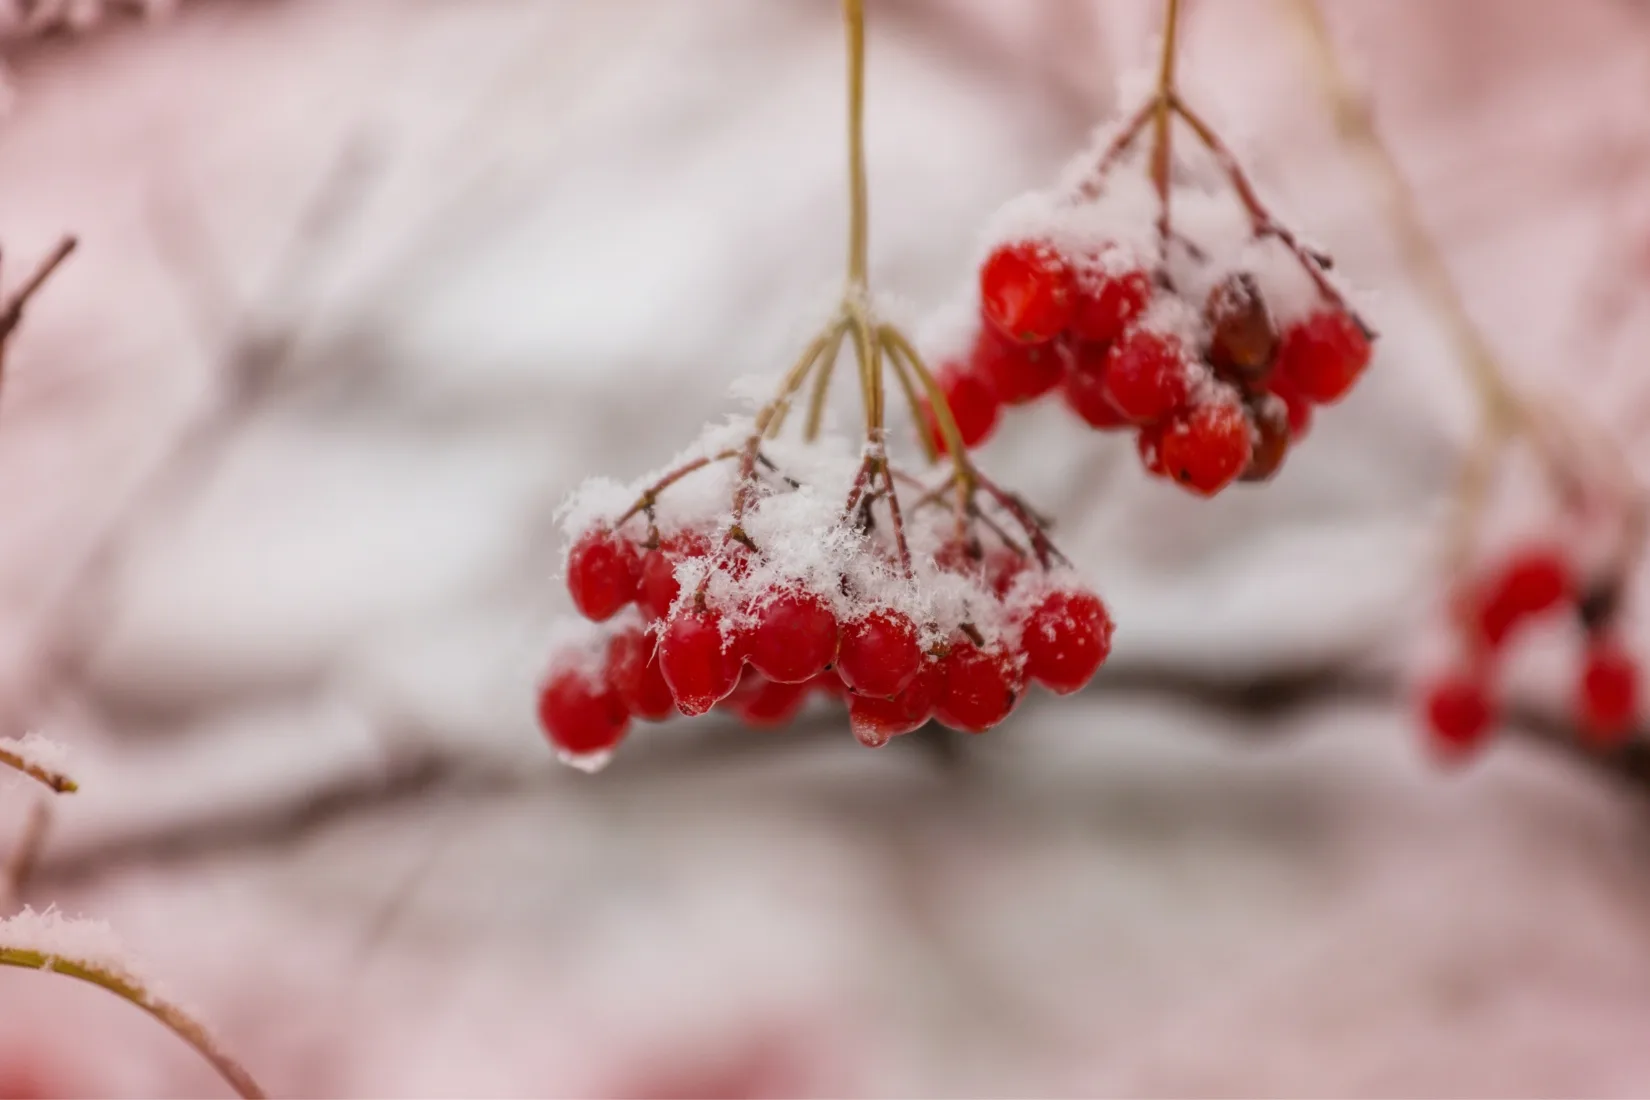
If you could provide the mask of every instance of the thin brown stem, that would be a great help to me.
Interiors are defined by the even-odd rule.
[[[224,1079],[239,1096],[248,1100],[261,1100],[266,1094],[248,1072],[218,1046],[203,1026],[178,1007],[153,997],[147,989],[123,974],[87,961],[51,955],[35,950],[8,946],[0,942],[0,965],[59,973],[100,987],[133,1004],[160,1022],[197,1051]]]
[[[0,766],[9,767],[35,780],[56,793],[74,793],[79,790],[76,782],[66,775],[46,767],[11,748],[0,745]]]
[[[957,483],[963,486],[971,485],[976,474],[967,454],[960,432],[943,392],[915,349],[904,335],[892,325],[882,325],[878,331],[878,340],[892,357],[900,359],[915,379],[928,401],[928,412],[933,416],[949,458],[954,468]]]
[[[912,376],[900,356],[890,353],[886,358],[905,397],[918,444],[927,462],[931,464],[938,459],[939,453],[931,434],[922,422],[922,405]]]
[[[1148,122],[1152,121],[1157,114],[1158,100],[1155,96],[1144,104],[1113,139],[1076,189],[1075,198],[1082,201],[1091,201],[1098,198],[1102,192],[1105,179],[1119,158],[1128,150],[1143,131]]]
[[[1329,99],[1340,135],[1359,154],[1383,186],[1389,224],[1394,228],[1406,267],[1413,278],[1433,304],[1483,406],[1487,421],[1517,428],[1523,419],[1520,401],[1500,367],[1495,354],[1470,315],[1437,246],[1426,228],[1413,190],[1375,124],[1365,98],[1358,93],[1340,65],[1330,33],[1315,0],[1288,0],[1295,21],[1305,31],[1321,86]]]
[[[636,500],[614,523],[614,527],[619,527],[638,514],[651,511],[664,491],[684,478],[715,463],[733,459],[743,452],[738,449],[728,449],[709,456],[698,457],[668,472],[643,490]]]
[[[1273,237],[1286,247],[1313,282],[1320,295],[1333,306],[1345,310],[1347,306],[1341,293],[1328,279],[1321,265],[1286,225],[1274,218],[1262,202],[1238,159],[1215,130],[1176,95],[1170,103],[1173,109],[1214,158],[1249,217],[1253,234],[1258,238]]]
[[[1060,552],[1049,537],[1043,524],[1017,496],[1004,490],[984,475],[976,473],[976,486],[1009,514],[1025,534],[1041,566],[1047,569],[1053,561],[1068,565],[1068,560]]]
[[[856,359],[859,369],[864,410],[866,439],[868,445],[881,447],[884,439],[884,392],[882,376],[883,346],[875,338],[869,321],[861,315],[856,315],[850,321]]]
[[[804,431],[804,440],[811,443],[817,439],[822,426],[830,384],[846,333],[846,326],[838,322],[832,329],[830,338],[823,353],[820,368],[814,379],[814,383],[809,399]],[[775,419],[775,429],[783,423],[784,415]]]
[[[1152,104],[1152,117],[1154,131],[1150,166],[1151,178],[1159,199],[1158,231],[1160,240],[1166,243],[1170,234],[1171,223],[1170,200],[1170,174],[1172,158],[1172,128],[1173,114],[1171,107],[1175,94],[1175,67],[1179,26],[1180,0],[1165,0],[1165,17],[1155,95]]]
[[[869,208],[863,137],[865,42],[865,26],[863,0],[843,0],[842,8],[847,42],[847,128],[850,210],[848,260],[848,280],[851,287],[865,287],[867,278],[868,230]]]
[[[77,238],[65,235],[54,249],[35,269],[22,285],[0,304],[0,381],[4,376],[5,354],[8,340],[21,323],[25,307],[46,282],[78,246]]]

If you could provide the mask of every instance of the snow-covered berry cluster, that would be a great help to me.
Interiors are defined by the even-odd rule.
[[[854,736],[871,747],[936,720],[953,729],[981,733],[1008,717],[1032,681],[1063,695],[1089,682],[1110,651],[1112,623],[1103,602],[1070,572],[1024,504],[983,478],[959,489],[956,474],[930,489],[894,468],[885,457],[828,436],[814,442],[766,440],[751,448],[737,441],[753,437],[747,421],[712,430],[666,470],[626,486],[600,479],[587,482],[564,507],[567,585],[586,627],[557,647],[539,699],[541,724],[564,758],[599,762],[624,736],[631,720],[700,715],[718,707],[758,727],[784,724],[814,695],[845,700]],[[897,488],[907,485],[911,502],[902,512]]]
[[[1370,361],[1372,336],[1328,277],[1329,259],[1304,247],[1263,208],[1223,144],[1194,117],[1192,132],[1202,140],[1160,185],[1149,177],[1143,158],[1127,155],[1148,116],[1143,112],[1099,155],[1085,154],[1055,187],[1023,196],[1006,206],[990,228],[976,286],[950,331],[941,334],[939,380],[968,447],[988,439],[1005,409],[1058,392],[1080,420],[1098,430],[1133,430],[1145,469],[1207,497],[1238,480],[1267,480],[1279,469],[1292,443],[1306,432],[1313,408],[1346,396]]]
[[[1561,547],[1529,544],[1458,586],[1452,601],[1452,621],[1460,636],[1463,657],[1454,668],[1428,685],[1421,700],[1425,725],[1436,752],[1446,760],[1458,760],[1481,748],[1497,724],[1496,675],[1511,641],[1544,617],[1567,611],[1577,616],[1586,638],[1576,685],[1573,714],[1580,732],[1599,748],[1613,746],[1629,733],[1638,711],[1640,670],[1636,659],[1622,644],[1615,629],[1621,598],[1620,584],[1611,579],[1587,585]]]

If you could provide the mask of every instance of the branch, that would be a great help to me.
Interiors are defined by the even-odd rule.
[[[203,1026],[177,1006],[154,996],[141,980],[116,962],[120,951],[103,925],[70,920],[53,912],[37,913],[26,909],[17,916],[0,921],[0,965],[57,973],[100,987],[145,1011],[190,1045],[225,1079],[240,1097],[258,1100],[266,1095],[246,1070],[221,1050]]]
[[[74,793],[79,790],[75,781],[40,758],[38,751],[41,746],[50,744],[41,738],[32,736],[21,740],[8,738],[0,738],[0,766],[8,767],[40,783],[56,793]]]

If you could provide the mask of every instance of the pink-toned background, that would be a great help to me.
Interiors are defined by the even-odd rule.
[[[782,366],[836,287],[843,249],[840,32],[832,0],[199,0],[152,24],[113,15],[75,37],[2,38],[15,99],[0,125],[0,239],[13,274],[71,229],[84,247],[33,308],[12,356],[0,421],[0,691],[12,716],[72,745],[84,793],[61,803],[30,902],[105,917],[278,1095],[1641,1095],[1650,1085],[1650,878],[1643,796],[1517,738],[1463,777],[1429,767],[1400,692],[1364,693],[1256,716],[1151,684],[1248,678],[1341,663],[1381,680],[1407,670],[1431,631],[1437,538],[1474,411],[1436,320],[1405,283],[1370,184],[1335,146],[1299,44],[1270,2],[1192,3],[1183,64],[1190,93],[1227,129],[1264,185],[1360,286],[1383,337],[1377,368],[1268,487],[1202,503],[1143,480],[1124,443],[1084,434],[1052,407],[1014,421],[985,459],[1061,518],[1061,542],[1096,579],[1119,617],[1116,687],[1028,709],[949,769],[904,743],[872,753],[826,725],[761,736],[707,724],[649,730],[594,779],[557,768],[532,725],[531,700],[546,622],[563,608],[551,511],[583,474],[649,469],[723,407],[733,378]],[[1650,409],[1640,353],[1650,217],[1650,12],[1625,0],[1327,0],[1326,8],[1478,317],[1517,376],[1558,390],[1629,441]],[[1159,7],[1144,0],[869,0],[874,279],[921,314],[966,281],[980,223],[1002,200],[1047,178],[1113,106],[1114,76],[1144,60]],[[221,1086],[152,1021],[96,991],[47,976],[0,972],[0,1088],[58,1095],[216,1095]],[[291,247],[316,193],[357,194],[314,247]],[[1524,680],[1535,705],[1562,703],[1561,665],[1535,657]],[[45,642],[76,671],[42,704]],[[2,785],[0,819],[15,826],[29,790]]]

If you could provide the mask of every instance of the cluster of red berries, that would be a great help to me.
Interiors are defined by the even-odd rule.
[[[1321,301],[1316,308],[1280,328],[1254,274],[1238,270],[1218,280],[1195,308],[1177,292],[1161,268],[1136,250],[1112,243],[1079,251],[1038,239],[1016,239],[993,249],[979,272],[979,324],[965,353],[944,363],[938,376],[965,446],[979,445],[993,432],[1003,406],[1022,405],[1059,390],[1069,408],[1095,430],[1133,429],[1144,468],[1206,497],[1239,480],[1268,480],[1280,467],[1292,443],[1307,431],[1313,405],[1335,402],[1349,391],[1371,359],[1371,338],[1358,319],[1338,303]]]
[[[1514,553],[1495,568],[1459,588],[1451,610],[1466,653],[1462,664],[1427,687],[1422,703],[1426,727],[1435,749],[1446,760],[1460,760],[1483,746],[1499,719],[1493,689],[1498,660],[1519,631],[1544,617],[1567,609],[1576,615],[1587,637],[1573,705],[1577,724],[1584,736],[1600,747],[1613,746],[1630,734],[1638,711],[1640,670],[1636,658],[1623,646],[1613,629],[1620,601],[1620,588],[1615,582],[1584,588],[1566,556],[1556,548],[1537,546]]]
[[[1030,554],[951,541],[924,558],[907,589],[941,593],[940,600],[904,601],[851,596],[862,584],[845,574],[829,587],[794,577],[779,579],[761,552],[739,540],[691,530],[641,539],[600,524],[577,536],[567,557],[567,586],[582,617],[609,625],[598,643],[567,647],[556,657],[540,693],[539,717],[551,741],[567,759],[601,758],[623,738],[632,718],[657,721],[678,713],[693,717],[719,707],[757,728],[783,725],[816,693],[846,700],[852,731],[861,742],[875,747],[935,720],[952,729],[978,734],[998,724],[1016,707],[1030,681],[1061,695],[1076,691],[1092,678],[1110,651],[1112,622],[1100,597]]]

